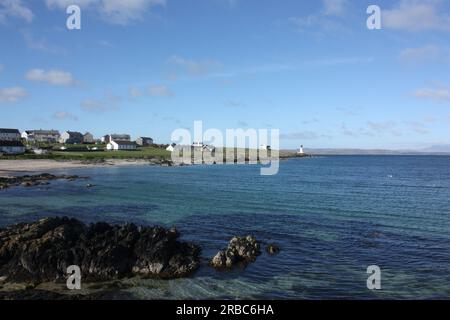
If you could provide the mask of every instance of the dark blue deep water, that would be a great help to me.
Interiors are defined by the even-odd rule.
[[[238,269],[228,272],[215,271],[205,265],[191,278],[166,281],[131,279],[128,293],[137,298],[282,298],[286,299],[355,298],[450,298],[450,156],[328,156],[306,159],[293,159],[281,162],[279,174],[272,176],[259,176],[259,167],[254,165],[198,166],[171,168],[144,166],[92,168],[58,172],[88,175],[95,188],[85,188],[86,181],[56,181],[47,186],[32,188],[19,187],[0,191],[0,226],[47,216],[66,215],[88,222],[101,220],[115,223],[132,222],[144,224],[176,225],[185,239],[202,245],[205,260],[222,248],[233,235],[254,234],[260,241],[277,243],[281,248],[280,254],[271,257],[265,253],[245,269]],[[366,267],[377,264],[382,270],[382,290],[374,292],[366,288]]]

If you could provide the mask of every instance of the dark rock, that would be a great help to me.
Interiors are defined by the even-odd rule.
[[[41,173],[43,174],[6,177],[0,177],[0,189],[5,189],[12,186],[18,186],[20,185],[25,187],[29,187],[43,185],[48,185],[50,180],[65,179],[71,181],[78,179],[87,179],[87,177],[82,177],[74,175],[54,175],[46,173]]]
[[[247,264],[256,261],[257,256],[261,254],[259,242],[251,235],[244,237],[233,237],[230,241],[226,250],[221,250],[214,256],[209,264],[216,268],[230,268],[239,263]]]
[[[277,245],[273,244],[268,244],[266,248],[267,253],[271,255],[274,255],[279,253],[280,249]]]
[[[0,276],[6,277],[6,282],[30,282],[37,283],[51,281],[65,280],[67,276],[66,271],[68,266],[77,265],[81,268],[82,279],[92,281],[101,281],[125,277],[136,274],[148,277],[167,278],[185,277],[198,268],[200,249],[195,245],[178,241],[179,233],[174,229],[167,230],[161,227],[138,227],[132,223],[120,226],[100,222],[87,226],[76,219],[62,218],[46,218],[30,224],[25,223],[14,225],[0,231]]]

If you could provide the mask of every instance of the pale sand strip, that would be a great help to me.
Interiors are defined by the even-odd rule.
[[[0,160],[0,176],[7,176],[17,172],[25,174],[30,173],[43,173],[50,170],[67,169],[79,168],[98,167],[113,165],[117,166],[149,164],[149,161],[141,160],[116,160],[114,159],[108,160],[103,163],[97,163],[89,164],[78,161],[60,161],[41,159],[34,160]]]

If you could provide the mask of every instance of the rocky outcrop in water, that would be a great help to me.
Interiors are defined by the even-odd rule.
[[[269,255],[274,255],[279,253],[280,249],[277,245],[273,244],[269,244],[266,246],[266,250]]]
[[[251,235],[244,237],[233,237],[230,241],[228,245],[227,249],[219,251],[212,259],[210,262],[210,265],[216,268],[230,268],[239,263],[247,264],[255,261],[257,257],[261,254],[259,242]]]
[[[56,175],[45,173],[35,175],[29,175],[9,177],[0,177],[0,189],[4,189],[8,188],[12,186],[23,186],[28,187],[42,185],[46,185],[50,183],[47,181],[54,180],[63,179],[71,181],[78,179],[87,179],[86,177],[82,177],[75,175]]]
[[[108,280],[137,274],[145,277],[168,278],[185,277],[198,268],[200,250],[198,246],[184,242],[178,241],[179,234],[176,229],[167,229],[160,227],[138,227],[132,223],[120,226],[103,223],[97,223],[88,226],[75,219],[63,218],[44,218],[34,223],[25,223],[14,225],[0,231],[0,276],[9,282],[29,282],[36,283],[63,280],[67,278],[67,267],[71,265],[78,265],[81,269],[83,280],[96,281]]]

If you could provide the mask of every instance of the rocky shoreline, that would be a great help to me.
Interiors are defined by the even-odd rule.
[[[175,228],[167,230],[161,227],[138,227],[133,224],[119,225],[111,225],[103,222],[87,225],[75,219],[54,217],[42,219],[34,223],[23,223],[14,225],[0,231],[0,278],[5,282],[19,282],[38,283],[54,281],[65,281],[67,277],[67,266],[76,265],[80,267],[82,278],[88,281],[103,281],[135,275],[167,279],[187,276],[198,268],[200,261],[199,256],[200,248],[193,244],[178,241],[179,233]]]
[[[192,276],[201,264],[201,248],[196,244],[180,241],[180,233],[174,228],[168,229],[157,226],[137,226],[133,224],[113,225],[103,222],[87,225],[75,219],[66,217],[45,218],[33,223],[19,223],[0,230],[0,299],[65,299],[69,297],[75,299],[99,299],[103,296],[108,295],[107,291],[81,295],[75,292],[69,295],[64,293],[38,289],[39,285],[45,283],[54,283],[63,288],[68,277],[67,268],[72,265],[80,266],[82,280],[88,283],[104,283],[134,277],[160,279],[171,279]],[[225,250],[219,251],[207,264],[215,269],[230,269],[239,264],[246,265],[256,261],[257,257],[262,254],[261,243],[249,235],[244,237],[233,237]],[[265,251],[270,254],[278,253],[279,248],[272,244],[268,244]],[[13,290],[7,289],[16,284],[22,285]]]
[[[55,175],[47,173],[41,173],[43,174],[31,175],[16,176],[4,177],[0,177],[0,190],[5,189],[16,186],[22,186],[27,187],[43,185],[48,185],[50,180],[65,180],[72,181],[78,179],[87,179],[87,177],[82,177],[75,175]]]

